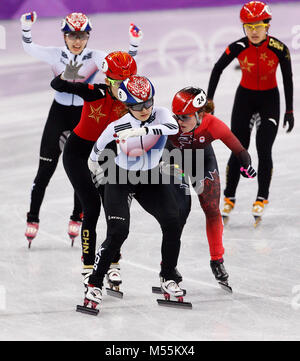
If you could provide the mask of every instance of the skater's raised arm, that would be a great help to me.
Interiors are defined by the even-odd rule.
[[[22,15],[20,19],[22,28],[22,44],[25,51],[30,55],[37,59],[45,62],[52,65],[54,59],[56,59],[56,55],[60,53],[60,48],[56,47],[48,47],[35,44],[32,40],[31,29],[32,26],[35,22],[37,18],[36,12],[32,12],[30,13],[26,13]]]

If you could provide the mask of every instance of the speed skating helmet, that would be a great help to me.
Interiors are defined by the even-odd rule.
[[[146,102],[154,97],[155,91],[154,87],[150,80],[146,77],[137,75],[133,75],[127,79],[122,82],[118,90],[118,96],[119,100],[129,105],[133,105]]]
[[[172,104],[172,110],[174,114],[179,115],[185,115],[197,113],[201,108],[205,106],[207,102],[206,94],[203,89],[195,87],[185,87],[176,93],[173,99]]]
[[[272,13],[268,5],[263,2],[259,1],[250,1],[243,6],[240,12],[240,18],[242,23],[244,24],[248,23],[252,23],[261,21],[270,20],[272,19]]]
[[[102,70],[106,75],[109,78],[116,80],[124,80],[129,77],[137,73],[137,66],[135,61],[133,57],[126,52],[120,51],[116,51],[107,55],[104,60],[102,64]]]
[[[85,14],[81,13],[73,12],[65,17],[62,21],[61,27],[61,31],[66,33],[69,32],[81,31],[82,32],[88,32],[92,30],[92,25],[90,20]]]

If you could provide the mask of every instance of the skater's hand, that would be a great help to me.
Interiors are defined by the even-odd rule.
[[[22,27],[22,30],[31,30],[32,24],[35,23],[36,19],[37,19],[37,15],[35,11],[28,13],[26,13],[22,14],[20,18],[21,23]]]
[[[175,164],[168,164],[167,162],[161,161],[159,164],[159,169],[161,174],[164,174],[170,176],[170,175],[175,177],[181,179],[184,177],[184,173],[183,173],[182,169],[179,168],[179,165]]]
[[[246,178],[252,178],[256,177],[256,172],[254,168],[250,165],[247,168],[241,167],[240,170],[241,175]]]
[[[91,172],[91,173],[95,175],[99,169],[100,168],[101,168],[98,161],[93,161],[90,157],[88,160],[88,167]]]
[[[292,111],[290,112],[286,112],[284,117],[283,128],[285,128],[288,123],[288,128],[286,132],[288,133],[291,132],[294,126],[294,116]]]
[[[93,161],[90,157],[88,160],[88,167],[92,174],[92,180],[96,187],[98,188],[104,176],[104,172],[100,165],[98,161]]]
[[[132,128],[123,130],[116,133],[116,137],[117,136],[119,141],[124,142],[129,138],[132,137],[136,137],[143,136],[148,134],[148,128],[146,127],[141,127],[139,128]]]
[[[79,71],[83,64],[77,65],[78,63],[76,62],[75,61],[73,65],[72,59],[69,64],[67,64],[65,69],[61,76],[62,79],[67,80],[84,79],[85,77],[78,74]]]
[[[140,43],[143,37],[143,33],[141,29],[136,26],[136,25],[132,23],[129,28],[130,45],[134,46],[135,47],[139,46]]]

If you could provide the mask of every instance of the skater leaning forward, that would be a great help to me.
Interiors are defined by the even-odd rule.
[[[121,246],[128,236],[129,231],[130,211],[128,200],[129,194],[134,194],[135,198],[146,211],[156,218],[162,228],[162,238],[161,253],[162,259],[161,274],[161,286],[167,297],[174,296],[182,302],[183,291],[178,285],[179,280],[176,267],[179,254],[181,230],[177,203],[169,184],[164,184],[160,181],[159,164],[163,150],[167,140],[167,136],[178,133],[178,126],[171,114],[166,108],[153,106],[154,88],[150,80],[142,76],[131,76],[130,78],[122,82],[119,88],[119,99],[125,103],[128,109],[128,113],[120,119],[108,125],[95,144],[89,160],[89,166],[92,173],[100,177],[104,173],[99,162],[106,147],[110,147],[114,152],[113,162],[116,168],[116,174],[125,174],[126,182],[120,180],[120,176],[111,181],[109,175],[111,169],[107,168],[107,176],[104,192],[104,207],[107,219],[107,240],[105,246],[100,247],[95,261],[94,270],[89,279],[89,285],[84,304],[91,308],[98,308],[102,300],[102,294],[103,280],[115,253]],[[157,170],[158,182],[151,182],[151,174]],[[136,177],[145,180],[136,182]]]
[[[201,206],[205,214],[206,220],[206,230],[211,259],[210,264],[214,275],[217,281],[226,286],[227,284],[228,275],[223,264],[223,257],[224,251],[222,238],[223,236],[223,223],[219,208],[220,196],[220,181],[217,161],[211,144],[214,140],[219,139],[232,151],[239,165],[239,170],[242,176],[248,178],[252,178],[256,176],[256,172],[251,165],[251,159],[248,151],[244,148],[236,137],[222,121],[209,113],[213,111],[211,104],[207,104],[206,94],[202,89],[193,87],[186,87],[177,92],[174,97],[172,103],[172,110],[180,128],[177,134],[169,136],[169,139],[173,145],[181,150],[183,156],[181,157],[184,161],[182,164],[185,177],[189,177],[192,185],[197,194]],[[174,184],[174,188],[179,204],[184,206],[187,209],[181,211],[181,220],[184,225],[189,214],[191,202],[181,199],[190,197],[189,193],[183,194],[180,185]],[[204,154],[203,162],[196,157],[199,150],[203,150]],[[191,157],[192,161],[186,164],[187,157],[183,154],[192,151]],[[204,168],[204,172],[197,174],[197,169],[200,163]],[[188,184],[188,178],[184,181]]]
[[[80,121],[71,133],[66,142],[63,155],[63,165],[72,185],[78,196],[82,205],[84,214],[81,233],[82,253],[84,284],[92,270],[95,258],[97,237],[96,229],[101,207],[101,198],[103,195],[104,189],[102,185],[94,184],[88,166],[88,159],[95,142],[108,125],[112,122],[120,118],[127,113],[127,108],[117,97],[119,84],[130,75],[136,74],[137,70],[136,62],[132,56],[125,52],[119,51],[115,51],[106,56],[103,63],[102,69],[106,77],[105,84],[98,84],[76,83],[65,80],[65,72],[76,72],[79,70],[77,65],[66,65],[66,71],[60,76],[58,76],[52,80],[51,85],[56,91],[79,96],[84,100],[83,108]],[[113,278],[115,273],[119,271],[118,261],[120,257],[120,252],[117,252],[116,257],[112,261],[115,265],[109,272]]]
[[[293,85],[290,52],[286,45],[274,37],[268,34],[272,17],[270,9],[266,4],[260,1],[251,1],[243,6],[240,13],[240,18],[243,25],[243,30],[246,36],[230,44],[215,65],[212,71],[207,92],[208,99],[212,100],[222,71],[231,63],[234,58],[238,59],[242,73],[242,79],[236,92],[231,119],[231,130],[247,150],[249,146],[251,133],[254,123],[257,118],[256,146],[258,155],[258,190],[252,211],[254,217],[260,217],[268,201],[271,178],[273,169],[272,152],[272,147],[277,134],[280,116],[280,104],[276,76],[276,71],[279,63],[282,73],[285,97],[285,111],[283,127],[288,126],[287,132],[291,131],[294,125],[293,106]],[[227,166],[226,187],[224,191],[225,201],[223,215],[228,216],[235,204],[235,196],[240,177],[239,170],[239,162],[232,153]]]

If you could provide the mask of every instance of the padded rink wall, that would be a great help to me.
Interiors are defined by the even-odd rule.
[[[217,7],[235,5],[241,5],[247,1],[239,0],[155,0],[141,0],[139,1],[133,0],[53,0],[49,1],[39,0],[0,0],[0,19],[12,19],[19,18],[22,13],[34,10],[39,14],[39,17],[49,17],[64,16],[71,12],[83,12],[87,14],[119,12],[144,11],[188,8],[211,7]],[[299,2],[299,0],[268,0],[267,4],[294,2]]]

